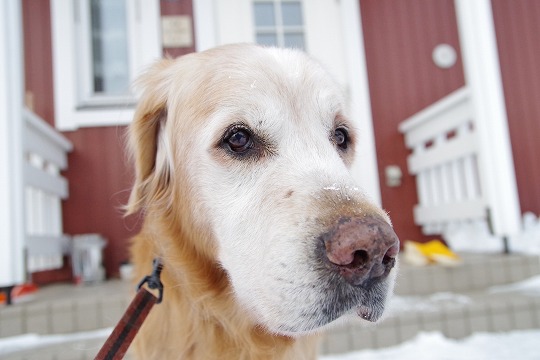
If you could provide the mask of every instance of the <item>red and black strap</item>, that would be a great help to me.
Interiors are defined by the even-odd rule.
[[[152,308],[154,304],[159,304],[163,296],[163,286],[160,280],[160,275],[162,266],[158,259],[154,259],[154,267],[151,275],[144,278],[138,286],[138,291],[121,319],[97,355],[94,360],[119,360],[123,358],[135,336]],[[141,286],[147,282],[149,288],[159,290],[159,296],[157,297]]]

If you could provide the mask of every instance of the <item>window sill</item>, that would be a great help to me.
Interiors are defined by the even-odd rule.
[[[127,125],[130,123],[134,115],[134,108],[133,104],[127,104],[124,106],[94,106],[74,109],[73,111],[67,111],[56,115],[56,127],[61,131],[73,131],[79,128],[90,127],[120,126]]]

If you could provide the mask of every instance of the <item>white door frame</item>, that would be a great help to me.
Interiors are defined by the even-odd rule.
[[[518,234],[521,228],[520,222],[521,214],[513,160],[503,88],[492,9],[490,0],[454,0],[458,24],[466,84],[470,91],[474,108],[474,116],[480,147],[480,176],[485,197],[490,208],[490,215],[494,233],[507,237]]]
[[[357,160],[353,168],[354,176],[377,204],[382,205],[377,159],[369,85],[365,52],[363,30],[361,21],[360,2],[356,0],[341,0],[341,7],[344,41],[345,55],[347,66],[351,104],[351,115],[355,120],[360,132]]]

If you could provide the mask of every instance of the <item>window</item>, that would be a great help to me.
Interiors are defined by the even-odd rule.
[[[75,55],[77,70],[77,108],[82,109],[92,107],[101,107],[128,103],[132,102],[132,97],[129,91],[130,83],[133,76],[132,62],[130,58],[129,47],[128,7],[125,0],[78,0],[74,9],[77,46]]]
[[[53,36],[53,59],[56,125],[60,130],[71,130],[85,126],[97,126],[126,124],[131,120],[133,113],[134,97],[130,90],[131,83],[144,66],[161,56],[161,44],[159,34],[159,0],[51,0],[51,9]]]
[[[112,1],[96,0],[92,0],[91,5],[91,17],[93,88],[94,93],[113,94],[117,94],[125,92],[129,81],[127,43],[128,39],[126,17],[126,4],[121,0]]]
[[[260,1],[256,0],[254,3],[254,14],[256,37],[256,42],[262,45],[299,48],[305,50],[304,32],[303,25],[302,6],[301,1],[275,0],[273,1]]]

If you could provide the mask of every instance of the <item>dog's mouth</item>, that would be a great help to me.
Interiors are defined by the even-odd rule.
[[[387,301],[387,297],[392,290],[388,287],[391,287],[393,283],[388,281],[385,279],[375,284],[370,288],[362,292],[362,298],[360,304],[356,308],[357,315],[363,319],[370,322],[377,322],[383,315]]]
[[[320,297],[316,304],[312,303],[304,302],[296,317],[297,321],[286,321],[277,326],[278,332],[287,335],[296,336],[313,332],[326,327],[337,320],[344,317],[350,318],[356,316],[368,322],[374,323],[380,320],[383,316],[387,301],[387,297],[391,294],[393,281],[387,279],[383,279],[374,283],[369,287],[355,287],[341,281],[336,282],[334,277],[328,277],[323,286],[319,287],[319,291]]]
[[[329,312],[321,320],[321,327],[347,314],[355,315],[366,321],[374,323],[381,319],[384,313],[388,296],[391,291],[389,281],[383,280],[368,288],[360,288],[347,286],[338,290],[338,295],[334,297],[334,312]]]

